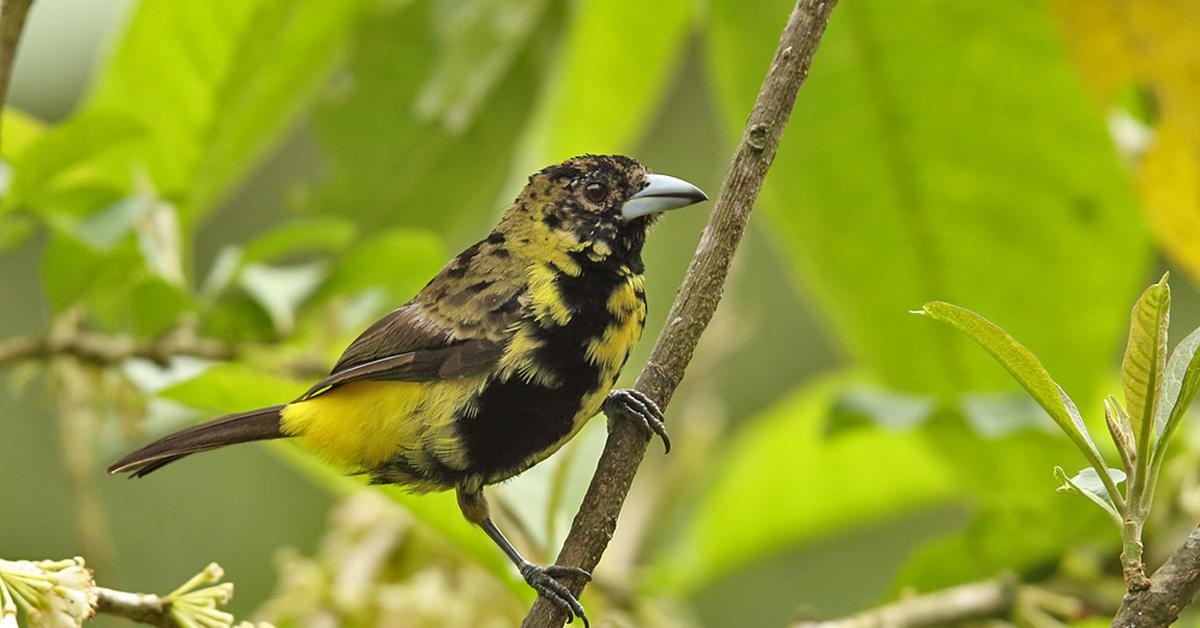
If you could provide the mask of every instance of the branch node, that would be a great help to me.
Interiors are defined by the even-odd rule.
[[[768,138],[768,128],[766,124],[758,123],[751,128],[747,138],[747,142],[751,148],[761,152],[765,149]]]

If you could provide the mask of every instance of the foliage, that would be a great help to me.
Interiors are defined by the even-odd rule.
[[[1200,358],[1196,354],[1197,329],[1174,350],[1167,369],[1167,339],[1171,294],[1166,275],[1145,290],[1132,309],[1129,337],[1121,369],[1125,406],[1111,396],[1105,402],[1106,421],[1125,470],[1108,468],[1075,405],[1065,391],[1056,384],[1034,354],[999,327],[967,309],[941,302],[927,303],[919,313],[954,326],[981,346],[1014,377],[1052,418],[1092,466],[1069,478],[1060,466],[1055,468],[1055,476],[1063,483],[1059,492],[1072,492],[1085,497],[1103,509],[1121,531],[1124,543],[1125,578],[1132,591],[1144,587],[1145,575],[1142,560],[1142,532],[1159,478],[1160,464],[1174,431],[1200,386]],[[1123,493],[1117,487],[1128,478],[1127,490]],[[1166,378],[1172,382],[1169,389],[1163,385]]]
[[[1165,250],[1194,280],[1200,279],[1200,154],[1200,116],[1195,105],[1200,96],[1200,88],[1195,78],[1200,69],[1200,49],[1194,43],[1200,32],[1200,8],[1193,3],[1158,0],[1144,2],[1057,0],[1051,2],[1075,61],[1098,103],[1107,108],[1110,121],[1124,140],[1125,152],[1138,170],[1137,180],[1147,221]]]
[[[1063,487],[1099,504],[1111,519],[1133,511],[1145,522],[1168,451],[1196,450],[1183,414],[1200,389],[1200,331],[1166,352],[1171,294],[1164,280],[1145,291],[1125,336],[1124,311],[1152,269],[1151,233],[1178,268],[1196,279],[1197,128],[1194,20],[1182,3],[1054,0],[998,3],[854,1],[838,5],[769,178],[757,222],[725,303],[670,412],[675,451],[649,457],[591,595],[647,626],[695,607],[699,622],[721,624],[721,606],[747,624],[778,625],[806,603],[830,614],[877,602],[887,589],[944,587],[1011,571],[1036,580],[1057,569],[1075,547],[1115,547],[1103,513],[1054,496],[1051,470],[1083,452],[1084,471],[1058,474]],[[624,152],[716,192],[722,152],[739,134],[792,1],[674,0],[636,11],[619,3],[555,0],[142,0],[116,36],[78,110],[53,124],[8,107],[0,156],[0,275],[11,295],[0,333],[58,334],[74,325],[143,344],[176,337],[210,338],[231,346],[237,358],[221,365],[179,357],[160,365],[133,359],[90,369],[99,421],[83,477],[129,444],[203,416],[291,399],[366,325],[417,291],[454,251],[479,238],[532,170],[581,152]],[[597,420],[565,451],[495,492],[526,553],[547,563],[574,513],[604,437]],[[461,519],[451,495],[418,496],[385,489],[423,532],[393,538],[411,558],[425,547],[454,567],[420,582],[442,596],[447,572],[497,580],[512,599],[475,602],[504,608],[529,602],[528,590],[484,536]],[[798,552],[891,525],[898,529],[894,557],[849,556],[846,564],[870,564],[883,588],[849,586],[829,596],[808,589]],[[645,352],[704,218],[698,214],[665,217],[647,246],[651,309]],[[361,482],[288,444],[265,449],[321,491],[338,496],[360,492]],[[193,479],[254,491],[255,478],[196,462]],[[308,484],[262,486],[262,528],[288,525],[271,501]],[[402,591],[421,570],[378,568],[379,590]],[[301,572],[340,582],[321,558],[291,561],[282,580]],[[104,489],[116,518],[152,511],[155,503],[130,504]],[[1195,293],[1175,286],[1176,311],[1194,314]],[[915,530],[909,521],[948,512],[944,527]],[[758,583],[746,600],[718,585],[737,580]],[[961,333],[904,314],[923,302],[924,312]],[[1096,394],[1120,377],[1124,401]],[[0,438],[0,457],[33,456]],[[378,601],[336,601],[368,615]],[[1104,424],[1115,442],[1095,442],[1088,433]],[[235,548],[248,531],[223,528]],[[1002,328],[951,302],[984,312]],[[1162,473],[1167,499],[1178,488]]]

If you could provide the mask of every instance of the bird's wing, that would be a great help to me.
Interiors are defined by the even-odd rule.
[[[308,399],[336,386],[357,381],[425,381],[465,377],[486,372],[495,366],[506,348],[513,326],[526,310],[525,286],[516,270],[485,255],[492,250],[485,242],[483,251],[476,245],[454,259],[412,301],[375,322],[348,346],[330,374],[307,391],[299,400]]]

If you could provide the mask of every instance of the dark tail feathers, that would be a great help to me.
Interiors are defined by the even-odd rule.
[[[284,406],[280,405],[224,416],[168,435],[132,452],[108,467],[108,473],[132,472],[132,477],[141,477],[190,454],[239,443],[280,438],[285,436],[280,430],[280,412]]]

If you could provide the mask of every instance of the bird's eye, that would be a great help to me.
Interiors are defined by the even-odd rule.
[[[608,187],[602,183],[594,182],[587,184],[584,190],[584,195],[589,202],[596,203],[601,203],[608,197]]]

